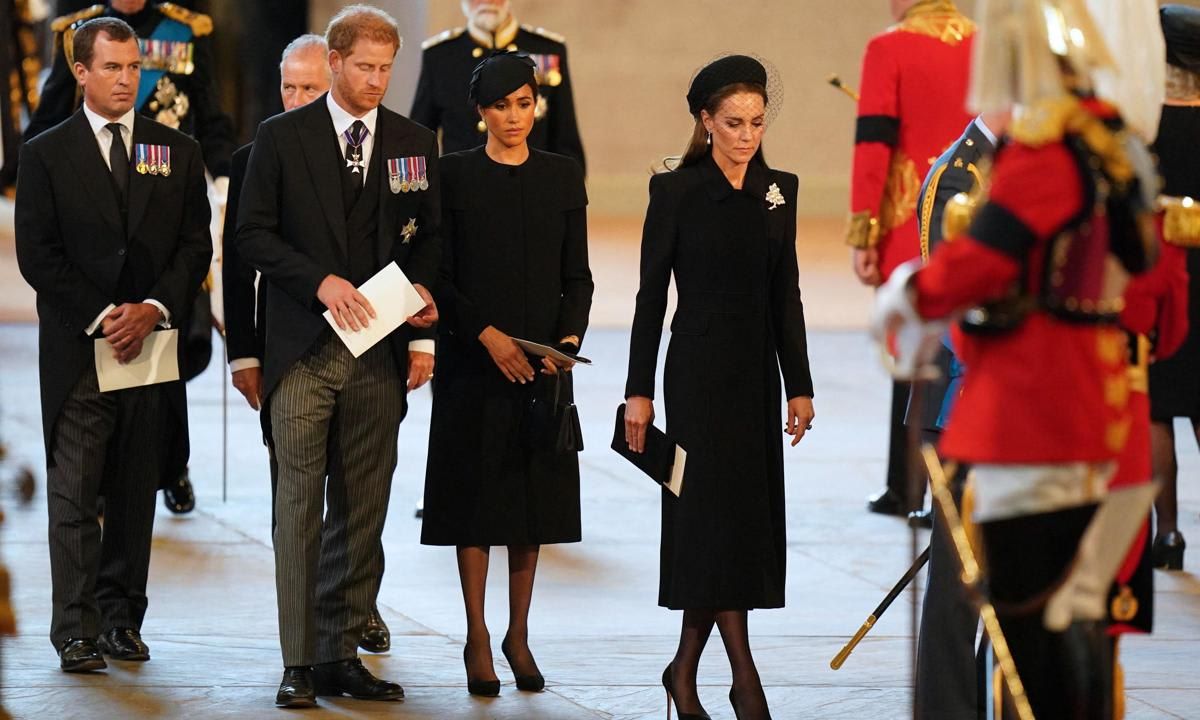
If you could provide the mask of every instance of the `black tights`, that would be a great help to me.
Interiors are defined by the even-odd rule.
[[[1153,478],[1160,483],[1160,492],[1155,501],[1156,535],[1161,535],[1177,530],[1177,480],[1178,470],[1173,422],[1153,421],[1151,425],[1151,450]],[[1200,444],[1200,422],[1193,418],[1193,431]]]
[[[750,648],[748,633],[748,612],[744,610],[689,609],[684,611],[679,646],[672,662],[672,681],[677,709],[682,713],[703,713],[696,686],[699,661],[714,625],[718,628],[732,669],[733,687],[741,717],[745,720],[755,720],[769,717],[766,700]]]

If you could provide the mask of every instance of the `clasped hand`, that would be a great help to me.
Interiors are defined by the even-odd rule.
[[[377,317],[376,312],[368,299],[351,283],[343,278],[330,274],[321,283],[317,291],[317,298],[330,312],[339,329],[357,332],[368,327],[370,321]],[[414,288],[426,304],[419,312],[407,318],[406,322],[415,327],[428,329],[438,321],[438,314],[435,302],[430,292],[422,284],[413,284]]]
[[[100,327],[107,341],[114,350],[114,356],[120,363],[124,364],[136,359],[142,350],[144,340],[163,317],[160,311],[155,305],[147,303],[125,303],[116,307],[102,319]]]

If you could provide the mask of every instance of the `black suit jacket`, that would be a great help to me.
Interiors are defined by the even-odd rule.
[[[212,253],[203,160],[197,143],[191,138],[139,115],[134,117],[133,144],[169,145],[173,172],[168,177],[130,172],[127,224],[123,227],[113,182],[83,110],[24,145],[20,159],[15,214],[17,255],[22,274],[36,292],[40,329],[40,373],[44,437],[49,451],[55,422],[65,399],[93,360],[93,341],[84,331],[106,306],[117,300],[118,281],[127,260],[129,247],[136,243],[149,258],[150,276],[138,280],[138,292],[165,305],[174,327],[185,329],[192,301],[207,272]],[[164,385],[179,420],[169,469],[182,471],[187,455],[186,400],[183,381]]]
[[[223,232],[222,279],[226,341],[228,359],[255,358],[261,363],[264,356],[265,334],[265,305],[262,301],[265,282],[255,292],[255,270],[242,259],[235,241],[240,192],[243,186],[248,161],[253,145],[248,144],[235,151],[232,157],[229,188]]]
[[[347,234],[340,175],[342,161],[325,96],[310,104],[262,122],[253,145],[240,198],[235,243],[244,261],[262,272],[267,281],[264,374],[264,397],[268,397],[286,372],[329,326],[322,315],[325,309],[315,295],[320,283],[329,274],[347,277]],[[418,192],[391,193],[386,177],[381,177],[376,253],[378,268],[394,260],[412,282],[434,288],[441,256],[439,233],[440,211],[436,137],[428,130],[381,106],[379,111],[371,159],[372,173],[386,166],[382,160],[424,155],[428,172],[430,189]],[[415,337],[432,337],[429,333],[414,334],[413,327],[405,324],[390,336],[400,373],[407,372],[407,342]],[[408,242],[402,240],[402,229],[413,218],[418,230]]]

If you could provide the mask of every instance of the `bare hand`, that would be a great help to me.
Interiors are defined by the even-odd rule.
[[[331,273],[321,283],[317,291],[317,297],[330,311],[339,329],[357,331],[367,327],[369,320],[376,318],[376,313],[368,300],[348,281]]]
[[[414,327],[423,328],[429,328],[437,322],[439,317],[435,302],[431,294],[423,285],[414,283],[413,287],[426,303],[425,307],[421,311],[405,320]]]
[[[807,430],[811,429],[815,414],[811,397],[799,396],[788,400],[787,408],[788,412],[787,423],[784,430],[786,434],[793,436],[791,446],[796,446],[805,435]]]
[[[879,267],[879,256],[877,248],[866,248],[862,249],[856,248],[853,252],[853,268],[856,275],[863,284],[872,287],[876,287],[881,283],[882,279]]]
[[[143,339],[137,339],[126,346],[124,350],[114,350],[114,356],[120,364],[126,364],[136,359],[141,354],[143,347]]]
[[[133,360],[140,354],[141,344],[162,318],[160,310],[155,306],[148,303],[125,303],[113,309],[101,322],[101,327],[106,339],[114,350],[114,356],[123,363]],[[130,350],[136,345],[137,351],[131,354]]]
[[[654,413],[653,402],[650,398],[642,396],[631,396],[626,399],[625,422],[625,438],[628,446],[634,453],[642,453],[645,449],[645,440],[647,429],[652,423],[654,419]]]
[[[511,337],[500,331],[493,326],[489,326],[479,335],[479,339],[499,369],[510,382],[519,382],[523,384],[534,381],[534,371],[524,353]]]
[[[414,391],[432,379],[435,360],[435,356],[430,353],[419,351],[409,351],[407,391]]]
[[[253,410],[261,410],[262,372],[262,367],[250,367],[232,373],[232,384],[244,397]]]

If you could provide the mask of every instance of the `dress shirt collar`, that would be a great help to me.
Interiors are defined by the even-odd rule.
[[[994,148],[998,143],[998,139],[994,132],[988,127],[984,120],[982,115],[975,117],[974,122],[976,126],[992,145]]]
[[[362,120],[371,138],[375,137],[376,124],[378,113],[378,107],[372,109],[361,117],[355,117],[340,106],[334,99],[330,91],[326,96],[326,103],[331,116],[335,132],[340,136],[351,127],[355,120]]]
[[[135,111],[133,107],[118,119],[114,121],[108,119],[93,111],[85,102],[82,106],[85,115],[93,132],[93,134],[99,136],[101,132],[105,132],[106,125],[112,122],[116,122],[122,125],[128,132],[128,137],[132,139]]]

